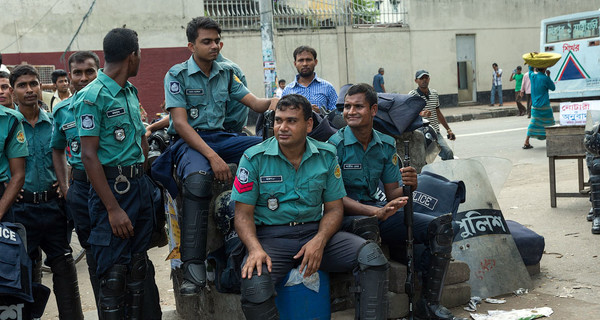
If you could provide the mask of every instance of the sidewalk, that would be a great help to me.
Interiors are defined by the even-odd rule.
[[[448,123],[453,122],[476,120],[502,117],[517,116],[518,114],[518,109],[515,101],[503,103],[503,106],[476,105],[470,106],[444,107],[440,109]],[[553,111],[558,112],[559,105],[552,103]]]

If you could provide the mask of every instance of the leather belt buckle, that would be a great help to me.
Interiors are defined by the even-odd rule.
[[[33,202],[34,204],[38,204],[42,202],[47,202],[48,200],[48,192],[46,191],[42,191],[44,192],[33,192]]]
[[[295,222],[291,222],[287,225],[292,226],[302,225],[306,223],[304,222],[299,222],[293,221]]]

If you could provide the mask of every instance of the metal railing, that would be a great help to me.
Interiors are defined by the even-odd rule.
[[[334,28],[338,26],[367,27],[377,26],[384,27],[398,27],[407,26],[407,13],[402,0],[273,0],[273,20],[275,29],[309,29]],[[204,0],[204,4],[206,15],[216,20],[224,30],[238,31],[245,30],[260,30],[260,13],[258,0]]]

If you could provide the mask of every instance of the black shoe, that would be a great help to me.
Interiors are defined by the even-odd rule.
[[[190,296],[197,295],[201,292],[202,288],[202,286],[196,284],[191,281],[184,279],[180,287],[180,294],[183,296]]]
[[[600,234],[600,216],[596,216],[595,218],[594,216],[592,227],[592,233],[595,234]]]
[[[591,222],[592,221],[594,220],[593,210],[594,212],[593,208],[591,208],[587,215],[586,220]]]
[[[469,319],[455,317],[448,309],[443,306],[439,304],[431,304],[427,303],[425,299],[421,299],[416,305],[415,312],[415,319],[420,320],[467,320]]]

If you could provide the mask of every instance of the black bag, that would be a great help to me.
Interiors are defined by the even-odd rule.
[[[424,171],[417,176],[418,182],[418,186],[413,195],[413,211],[438,216],[448,213],[456,214],[460,203],[464,203],[466,195],[466,188],[463,181],[451,181],[442,176],[430,172]]]

